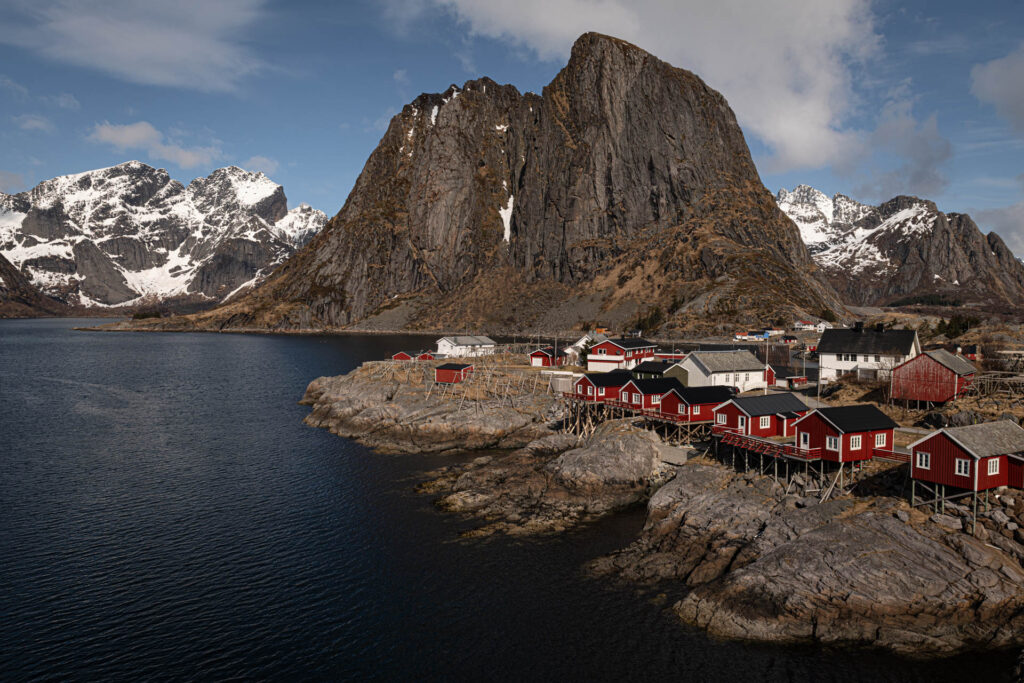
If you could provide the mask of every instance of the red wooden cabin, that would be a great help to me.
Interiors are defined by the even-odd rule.
[[[591,347],[587,357],[587,364],[588,370],[596,371],[618,369],[630,369],[645,359],[653,358],[656,345],[640,338],[620,338],[618,339],[607,339]]]
[[[414,357],[409,353],[402,351],[400,351],[392,355],[392,360],[399,361],[411,361]]]
[[[669,418],[685,422],[706,422],[712,420],[714,409],[733,398],[733,393],[729,388],[721,386],[710,386],[706,387],[685,387],[672,389],[661,398],[661,413]]]
[[[469,377],[473,372],[473,365],[469,364],[448,363],[435,367],[435,382],[449,384],[460,383]]]
[[[734,398],[715,409],[715,427],[732,431],[746,435],[762,437],[787,436],[793,433],[792,427],[797,420],[808,412],[807,405],[791,393],[780,393]]]
[[[594,402],[614,401],[618,400],[620,391],[624,385],[632,380],[632,376],[630,372],[623,370],[604,373],[587,373],[575,381],[573,394],[576,398]]]
[[[973,381],[976,369],[970,362],[943,349],[924,352],[894,368],[891,378],[891,395],[893,399],[934,403],[944,403],[960,396]]]
[[[565,350],[560,348],[556,350],[550,346],[537,349],[529,354],[531,366],[538,367],[558,367],[566,364],[567,356]]]
[[[430,352],[421,352],[414,358],[418,361],[430,361],[435,360],[435,355]]]
[[[893,449],[894,430],[898,425],[874,405],[864,404],[816,409],[795,422],[796,445],[799,450],[817,450],[823,460],[842,463],[873,459],[876,450],[889,451]]]
[[[620,393],[619,401],[628,404],[636,409],[661,411],[661,399],[665,394],[674,389],[683,389],[682,384],[675,378],[647,379],[632,379],[623,386]]]
[[[1002,486],[1024,488],[1024,430],[1016,422],[1005,420],[962,427],[940,429],[910,445],[912,453],[911,477],[916,480],[978,492]]]

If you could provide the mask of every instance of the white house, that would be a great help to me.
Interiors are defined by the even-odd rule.
[[[832,329],[833,325],[828,322],[823,321],[816,324],[815,328],[819,333],[823,332],[828,329]]]
[[[581,360],[585,363],[585,359],[581,359],[581,354],[587,346],[597,344],[608,339],[607,335],[595,332],[588,332],[571,345],[564,347],[567,354],[567,361],[571,364],[582,364]]]
[[[437,340],[437,354],[443,354],[447,357],[473,357],[494,354],[496,347],[496,342],[488,337],[484,336],[448,336]]]
[[[687,386],[697,387],[702,386],[725,386],[736,387],[742,392],[765,388],[768,383],[774,383],[774,373],[768,366],[757,359],[751,352],[744,350],[733,350],[729,351],[693,351],[681,363],[682,367],[687,370]]]
[[[863,379],[888,379],[893,368],[921,353],[921,347],[916,330],[884,329],[880,324],[866,329],[862,323],[856,323],[853,328],[825,329],[818,345],[820,376],[822,382],[829,382],[846,374],[854,373]]]

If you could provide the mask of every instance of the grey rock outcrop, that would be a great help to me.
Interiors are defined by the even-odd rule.
[[[64,315],[69,314],[70,310],[63,304],[43,294],[29,282],[27,278],[5,258],[0,254],[0,318],[9,317],[30,317]]]

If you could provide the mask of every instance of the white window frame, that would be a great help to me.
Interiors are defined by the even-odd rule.
[[[660,404],[661,402],[661,396],[657,395],[653,395],[651,400],[652,404]]]
[[[594,392],[594,388],[592,387],[587,387],[587,394],[588,396],[592,396]]]
[[[761,416],[759,420],[759,429],[766,429],[770,428],[771,424],[771,416]]]
[[[955,458],[955,472],[956,476],[970,477],[970,460],[962,458]]]
[[[607,355],[607,350],[603,348],[597,349],[598,355]]]
[[[810,433],[806,432],[799,432],[798,436],[798,440],[801,449],[808,449],[810,442]]]
[[[924,470],[930,470],[930,453],[922,451],[918,451],[916,454],[916,468]]]
[[[835,436],[826,436],[826,450],[833,451],[839,451],[839,438]]]
[[[850,439],[850,450],[855,451],[862,449],[862,435],[853,435]]]
[[[722,413],[718,413],[716,416],[716,424],[727,424],[727,418],[726,414]]]
[[[639,393],[633,393],[633,403],[638,403],[638,404],[642,403],[642,395]]]
[[[692,415],[697,415],[701,413],[701,405],[699,405],[693,406],[692,411]],[[681,406],[682,408],[682,403]]]
[[[998,475],[1000,468],[999,463],[1000,461],[998,457],[995,457],[988,460],[987,468],[988,476]]]
[[[605,388],[603,387],[599,387],[598,390],[598,396],[604,396],[605,394]]]
[[[747,419],[745,415],[740,415],[738,418],[738,425],[741,430],[745,430],[747,426]]]
[[[887,434],[883,432],[875,435],[875,448],[885,448],[887,445]]]

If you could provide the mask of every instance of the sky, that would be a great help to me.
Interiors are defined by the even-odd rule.
[[[969,212],[985,231],[996,229],[1018,255],[1024,256],[1024,0],[904,3],[861,0],[677,0],[391,0],[332,2],[253,0],[0,0],[0,192],[18,192],[46,179],[136,159],[164,169],[183,183],[230,164],[264,172],[283,186],[291,206],[305,202],[334,215],[393,116],[421,92],[438,92],[482,75],[538,94],[564,65],[575,37],[591,29],[629,40],[674,65],[693,71],[726,96],[737,115],[764,184],[772,191],[802,183],[874,204],[903,193],[933,199],[943,212]]]

